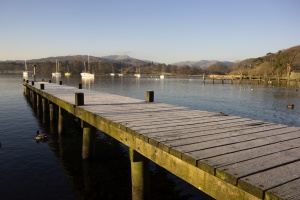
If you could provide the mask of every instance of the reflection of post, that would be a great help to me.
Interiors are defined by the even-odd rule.
[[[89,167],[90,162],[86,160],[82,160],[83,175],[84,187],[84,191],[90,191],[91,187],[92,189],[91,173],[89,169],[90,169],[90,165]]]
[[[142,199],[147,200],[145,199],[150,199],[150,195],[149,174],[149,160],[134,150],[130,148],[130,154],[131,168],[132,188],[132,199],[134,200],[138,200]]]

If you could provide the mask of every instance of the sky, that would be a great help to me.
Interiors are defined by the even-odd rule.
[[[182,0],[66,0],[0,0],[0,61],[11,60],[26,60],[56,56],[79,55],[89,55],[99,57],[111,55],[127,55],[134,58],[169,64],[181,61],[216,60],[223,61],[236,61],[263,56],[270,52],[275,53],[280,50],[300,45],[300,0]]]

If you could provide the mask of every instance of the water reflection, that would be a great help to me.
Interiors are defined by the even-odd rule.
[[[90,91],[91,87],[91,86],[94,82],[94,77],[81,77],[84,88],[83,86],[84,89],[89,89]]]

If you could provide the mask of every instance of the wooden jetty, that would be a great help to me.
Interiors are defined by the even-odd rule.
[[[83,128],[83,134],[82,155],[83,159],[88,159],[93,153],[94,137],[91,130],[97,128],[129,147],[130,151],[132,186],[132,199],[149,199],[149,184],[148,161],[152,161],[216,199],[300,199],[300,127],[294,127],[234,116],[227,116],[223,114],[196,110],[180,106],[154,102],[154,94],[150,90],[146,94],[146,101],[112,94],[82,89],[67,86],[44,82],[34,82],[24,81],[24,93],[43,115],[50,115],[50,121],[57,117],[59,133],[63,134],[63,112],[67,112],[77,118]]]

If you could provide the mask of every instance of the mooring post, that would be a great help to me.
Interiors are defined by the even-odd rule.
[[[146,200],[150,199],[150,195],[149,172],[149,163],[148,159],[136,151],[131,148],[130,149],[130,154],[131,168],[132,188],[132,200]]]
[[[60,135],[63,131],[63,122],[64,124],[63,113],[62,114],[63,110],[59,105],[58,111],[59,109],[58,114],[58,132]]]
[[[34,81],[30,82],[33,84],[31,85],[34,85]]]
[[[79,83],[78,89],[82,89],[82,83]]]
[[[82,150],[82,158],[85,159],[89,159],[94,157],[95,151],[95,129],[89,124],[83,121],[81,121],[82,126],[83,130]]]
[[[45,85],[44,84],[40,84],[40,90],[44,90],[45,89]]]
[[[146,91],[146,102],[154,102],[154,91]]]
[[[75,106],[80,106],[84,105],[84,93],[75,93]]]
[[[62,85],[62,81],[59,81],[59,85]]]
[[[49,84],[50,83],[53,81],[49,80]]]

